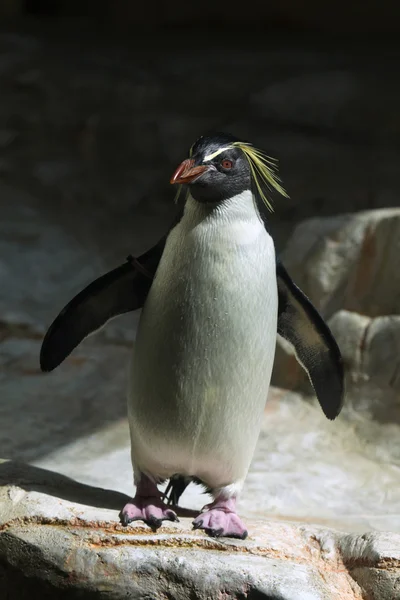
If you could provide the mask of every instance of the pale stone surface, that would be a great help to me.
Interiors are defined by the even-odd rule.
[[[397,600],[400,596],[400,555],[399,548],[400,536],[387,533],[373,534],[369,533],[357,538],[354,536],[342,537],[339,543],[342,560],[348,567],[354,580],[359,584],[364,593],[364,597],[373,600]],[[371,566],[363,569],[362,564]]]
[[[272,388],[269,395],[260,438],[239,504],[240,514],[245,518],[273,517],[317,522],[352,531],[363,531],[371,529],[400,531],[399,431],[398,422],[372,420],[370,406],[374,406],[374,397],[363,396],[356,411],[352,405],[333,423],[326,420],[315,401],[305,401],[301,396]],[[0,447],[6,449],[7,456],[59,472],[85,483],[117,490],[128,495],[133,493],[128,426],[126,420],[125,390],[130,349],[121,345],[101,344],[94,338],[87,340],[59,370],[49,375],[40,375],[37,360],[40,345],[38,341],[9,338],[3,341],[3,365],[7,365],[8,376],[0,379],[0,396],[9,400],[0,405]],[[182,505],[199,511],[208,499],[197,486],[191,486],[182,498]]]
[[[341,350],[346,373],[346,390],[348,401],[359,405],[358,397],[362,396],[364,400],[364,407],[371,409],[377,404],[376,400],[381,399],[381,411],[386,413],[386,420],[392,419],[397,423],[400,413],[400,318],[397,314],[373,318],[340,309],[328,322],[332,332]],[[291,347],[286,341],[278,338],[273,377],[273,383],[288,389],[303,391],[311,390],[306,374],[297,362]],[[382,420],[377,413],[374,418]]]
[[[341,309],[360,313],[371,317],[396,314],[400,305],[400,271],[398,267],[398,258],[400,250],[400,208],[394,208],[343,215],[326,219],[315,218],[302,222],[295,230],[282,256],[285,265],[297,283],[307,294],[318,309],[328,318]]]
[[[340,346],[348,374],[350,384],[369,383],[381,389],[382,394],[400,394],[400,315],[391,315],[373,318],[346,311],[338,311],[329,322],[332,331]]]
[[[379,534],[362,536],[343,534],[327,528],[286,522],[252,520],[249,524],[249,536],[246,541],[214,540],[191,528],[192,516],[184,510],[179,523],[168,523],[155,534],[141,523],[124,529],[118,522],[116,509],[124,499],[121,494],[77,483],[55,473],[12,462],[2,462],[0,467],[0,580],[9,600],[42,597],[76,598],[80,592],[91,598],[164,598],[200,600],[214,598],[256,598],[273,600],[362,600],[365,588],[376,600],[388,600],[396,591],[396,574],[400,566],[400,536]]]
[[[324,219],[316,218],[305,221],[298,225],[285,250],[282,257],[287,268],[299,287],[305,292],[327,320],[342,351],[348,379],[347,394],[353,397],[370,393],[368,386],[385,399],[385,404],[400,415],[398,395],[400,390],[399,373],[400,328],[398,315],[400,304],[400,272],[397,265],[400,248],[400,209],[395,208],[342,215]],[[290,389],[307,390],[309,386],[304,372],[296,361],[291,348],[284,340],[278,339],[276,358],[272,380],[275,385]],[[361,391],[359,387],[364,383],[368,385]]]

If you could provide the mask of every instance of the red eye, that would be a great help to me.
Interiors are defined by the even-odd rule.
[[[225,169],[231,169],[233,165],[232,161],[228,160],[223,160],[221,163],[222,167]]]

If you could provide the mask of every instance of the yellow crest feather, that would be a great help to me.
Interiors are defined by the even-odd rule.
[[[262,151],[245,142],[234,142],[232,146],[240,148],[245,155],[250,167],[253,179],[261,198],[269,210],[273,213],[273,207],[262,188],[262,184],[276,191],[285,197],[289,197],[287,193],[281,185],[280,180],[276,172],[277,171],[276,160],[268,156]]]

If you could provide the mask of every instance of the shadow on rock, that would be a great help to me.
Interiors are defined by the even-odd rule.
[[[123,505],[129,501],[129,496],[119,492],[95,487],[78,482],[70,478],[58,473],[26,464],[13,461],[7,461],[0,464],[0,485],[15,485],[27,491],[35,491],[76,503],[100,508],[120,510]]]
[[[0,464],[0,486],[16,486],[28,492],[33,491],[45,494],[71,502],[104,509],[120,510],[131,498],[120,492],[96,487],[81,483],[59,473],[20,462],[6,460]],[[170,507],[181,517],[196,517],[199,512],[177,506]]]

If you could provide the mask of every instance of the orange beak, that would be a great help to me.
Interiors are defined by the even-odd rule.
[[[171,184],[187,184],[193,181],[207,170],[208,170],[208,167],[203,165],[197,167],[193,166],[195,161],[192,159],[185,159],[179,166],[174,173],[170,181]]]

